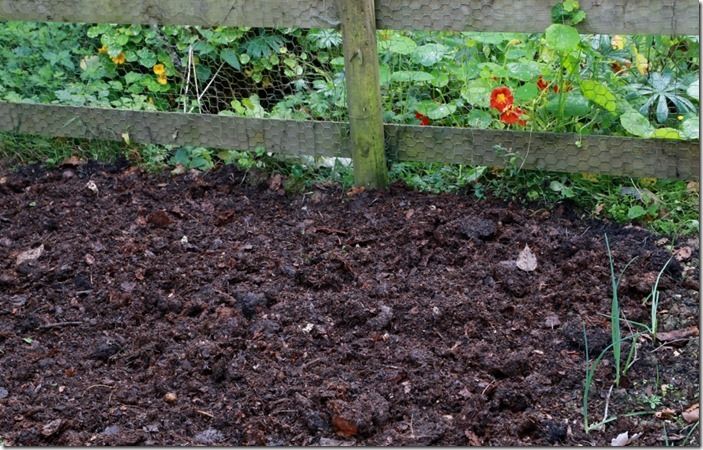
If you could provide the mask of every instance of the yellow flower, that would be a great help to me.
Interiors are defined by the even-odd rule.
[[[676,118],[680,121],[683,121],[684,120],[684,116],[680,115]]]
[[[620,50],[624,49],[626,40],[624,36],[620,35],[616,35],[612,37],[611,42],[612,48],[616,50]]]
[[[162,85],[167,85],[168,83],[168,79],[166,75],[164,74],[162,74],[157,76],[157,82]]]
[[[164,65],[162,64],[156,64],[155,66],[154,64],[153,71],[154,73],[159,76],[165,75],[166,71],[166,69]]]
[[[636,67],[640,74],[644,76],[648,74],[649,68],[649,63],[647,59],[644,55],[638,53],[636,56]]]
[[[586,172],[581,173],[581,175],[583,179],[593,183],[595,183],[599,182],[599,178],[597,174]]]
[[[115,64],[120,65],[124,64],[126,61],[126,57],[123,51],[120,54],[115,57],[112,58],[112,60]]]
[[[656,184],[657,180],[657,178],[654,178],[651,177],[647,178],[641,178],[640,181],[640,185],[644,187],[650,187]]]
[[[106,46],[104,45],[98,50],[99,54],[107,54],[109,50],[110,49]]]

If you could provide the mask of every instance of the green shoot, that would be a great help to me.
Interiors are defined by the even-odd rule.
[[[649,332],[651,333],[652,339],[656,344],[658,326],[658,319],[657,314],[659,302],[659,294],[658,287],[661,277],[668,265],[671,261],[673,257],[670,257],[661,270],[658,275],[654,285],[652,288],[651,297],[651,320]]]

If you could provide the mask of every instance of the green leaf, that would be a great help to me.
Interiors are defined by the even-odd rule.
[[[388,85],[391,81],[391,72],[390,68],[387,64],[383,64],[381,65],[380,66],[380,83],[383,87],[384,86]]]
[[[244,53],[239,56],[239,60],[241,64],[248,64],[251,60],[250,54]]]
[[[596,104],[613,113],[617,110],[617,100],[614,94],[603,84],[593,80],[586,80],[581,82],[580,87],[584,97]]]
[[[461,91],[461,95],[466,101],[475,106],[486,108],[490,107],[490,97],[492,88],[490,83],[488,80],[480,79],[475,80],[470,80]]]
[[[695,117],[690,117],[683,121],[681,131],[683,138],[691,140],[699,139],[699,129],[700,125],[698,116],[693,116]]]
[[[388,52],[403,55],[408,55],[414,52],[417,47],[415,41],[408,37],[399,35],[393,35],[390,39],[379,41],[379,49],[384,52]]]
[[[573,27],[567,25],[557,24],[553,24],[547,28],[545,37],[547,45],[555,50],[567,53],[576,49],[580,43],[580,37],[578,31]]]
[[[695,100],[699,100],[699,81],[698,79],[692,83],[688,88],[686,92],[687,92],[688,96],[695,99]]]
[[[638,112],[634,111],[629,111],[620,116],[620,121],[624,129],[631,134],[639,137],[650,138],[654,133],[654,128],[651,124],[648,119]]]
[[[516,103],[526,103],[531,101],[538,97],[540,93],[536,83],[528,83],[514,90],[514,96]]]
[[[541,70],[540,65],[535,61],[523,61],[519,62],[515,62],[507,64],[507,73],[509,77],[523,81],[529,81],[534,79],[541,74]]]
[[[433,108],[428,111],[427,115],[430,119],[434,120],[438,120],[447,117],[456,112],[457,108],[455,104],[438,104]]]
[[[573,92],[568,94],[564,100],[564,108],[563,113],[564,117],[575,117],[588,115],[591,109],[590,105],[586,99],[581,95]],[[545,107],[545,110],[554,115],[560,114],[560,96],[556,95],[549,101]]]
[[[155,53],[148,49],[144,48],[138,50],[137,53],[138,60],[141,65],[150,69],[157,63],[157,59]]]
[[[232,67],[237,70],[241,70],[241,65],[236,53],[232,49],[226,48],[221,51],[220,55],[223,61],[224,61]]]
[[[569,12],[571,12],[579,9],[580,8],[579,1],[577,0],[564,0],[563,3],[563,7],[564,11]]]
[[[439,88],[447,86],[449,82],[449,76],[446,72],[438,70],[434,70],[431,74],[433,76],[433,80],[431,82],[432,85]]]
[[[448,47],[441,44],[432,43],[420,46],[415,49],[413,53],[413,60],[417,63],[427,67],[437,64],[443,57],[447,55],[449,51]]]
[[[654,131],[653,137],[658,139],[662,139],[681,140],[682,137],[679,131],[673,128],[659,128]]]
[[[467,122],[469,127],[481,129],[487,129],[491,124],[493,119],[490,113],[479,109],[474,109],[467,115]]]
[[[432,75],[426,72],[418,71],[398,71],[391,74],[391,80],[395,82],[428,82],[433,80],[434,78]]]
[[[643,207],[639,205],[636,205],[629,208],[628,213],[627,215],[628,219],[633,220],[640,218],[646,215],[646,211]]]

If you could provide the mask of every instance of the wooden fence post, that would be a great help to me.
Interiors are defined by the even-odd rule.
[[[353,164],[356,185],[374,189],[385,189],[388,184],[388,175],[385,156],[383,114],[380,87],[380,76],[376,34],[375,5],[373,0],[336,0],[343,34],[343,45],[345,60],[345,75],[347,90]]]

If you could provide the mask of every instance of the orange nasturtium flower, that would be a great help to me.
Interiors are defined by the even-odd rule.
[[[160,76],[165,75],[166,71],[166,69],[164,65],[162,64],[157,64],[153,66],[153,72],[158,76]]]
[[[514,99],[511,91],[508,87],[503,86],[493,89],[491,94],[490,103],[491,108],[495,109],[502,113],[508,109],[509,107],[513,105]]]
[[[162,85],[167,85],[168,83],[168,79],[165,73],[157,76],[157,82]]]
[[[105,45],[103,45],[98,51],[99,54],[107,54],[109,50],[109,48]]]
[[[112,58],[112,60],[115,64],[120,65],[124,64],[126,61],[126,57],[124,53],[125,52],[120,52],[120,54],[115,57]]]
[[[510,105],[501,113],[500,120],[504,123],[510,125],[516,124],[520,126],[524,126],[527,124],[526,120],[521,117],[525,114],[523,110],[516,106]]]

